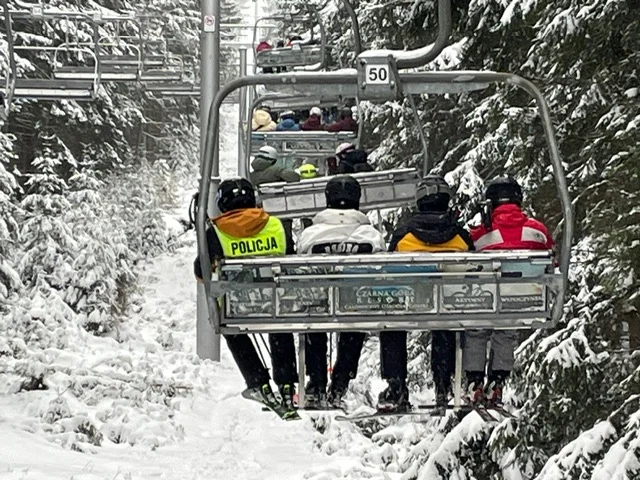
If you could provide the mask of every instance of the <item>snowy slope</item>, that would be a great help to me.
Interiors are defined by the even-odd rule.
[[[52,332],[69,341],[33,354],[41,361],[34,367],[46,372],[45,383],[48,389],[19,392],[9,372],[17,366],[11,363],[0,391],[0,480],[71,479],[75,480],[122,479],[278,479],[389,478],[366,455],[372,453],[372,443],[352,425],[332,423],[328,414],[318,424],[327,428],[322,436],[311,419],[286,423],[240,396],[244,383],[223,343],[222,363],[201,362],[195,354],[195,326],[196,300],[192,264],[196,251],[195,234],[190,232],[181,237],[181,245],[173,252],[137,265],[141,289],[134,311],[121,326],[116,339],[94,337],[65,316]],[[222,138],[222,177],[235,174],[237,113],[233,107],[225,107]],[[185,205],[167,215],[169,225],[178,225],[177,218],[184,217],[190,192],[184,192]]]
[[[85,338],[86,355],[77,360],[86,365],[129,357],[134,364],[146,357],[152,357],[155,368],[182,377],[182,381],[196,388],[177,402],[173,421],[180,438],[154,449],[147,445],[126,446],[106,441],[92,453],[75,452],[63,448],[23,429],[34,403],[42,403],[51,392],[36,392],[4,396],[0,401],[0,479],[60,479],[89,480],[126,478],[131,480],[152,478],[171,479],[241,479],[316,478],[307,472],[328,471],[341,472],[355,462],[338,455],[329,458],[314,447],[319,435],[308,418],[302,422],[286,423],[269,413],[262,412],[258,405],[241,399],[238,393],[245,387],[226,348],[220,365],[206,361],[200,364],[193,354],[195,339],[195,291],[192,271],[195,243],[193,233],[174,254],[163,256],[142,266],[141,278],[144,300],[141,311],[128,320],[133,337],[119,344],[109,340]],[[158,336],[173,335],[171,346],[163,348],[158,342]],[[167,430],[158,425],[155,433],[159,444]],[[146,421],[145,412],[131,418],[131,424]],[[155,432],[139,432],[148,442]],[[317,478],[343,478],[339,476],[321,476]]]

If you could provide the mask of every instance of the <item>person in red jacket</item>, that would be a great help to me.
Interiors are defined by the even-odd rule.
[[[477,251],[498,250],[550,250],[553,246],[553,241],[546,226],[540,222],[527,216],[521,208],[523,197],[522,190],[517,181],[509,177],[498,177],[488,184],[485,196],[491,208],[491,212],[480,227],[471,230],[471,236]],[[473,330],[466,332],[463,350],[463,367],[466,373],[470,402],[475,403],[482,403],[499,406],[502,402],[502,388],[512,369],[514,361],[514,351],[517,338],[517,330]],[[491,340],[492,361],[488,368],[488,385],[484,385],[486,350],[487,340]]]
[[[266,37],[262,37],[261,39],[260,37],[260,41],[256,48],[256,52],[260,52],[264,50],[272,49],[272,45],[268,42]]]
[[[310,113],[308,119],[301,124],[300,125],[301,130],[306,131],[320,131],[324,130],[322,123],[322,111],[319,107],[315,106],[310,109]]]
[[[326,126],[326,130],[330,132],[338,132],[347,131],[357,133],[358,129],[358,124],[353,118],[353,114],[351,108],[345,107],[340,112],[338,121],[332,124]]]
[[[272,49],[273,47],[268,41],[267,37],[261,37],[259,43],[256,47],[256,53],[258,53],[262,51]],[[263,68],[263,73],[273,73],[273,68],[271,67],[267,67]]]

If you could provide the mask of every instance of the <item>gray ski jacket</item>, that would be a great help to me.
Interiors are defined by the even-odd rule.
[[[295,171],[276,165],[272,161],[258,157],[253,160],[251,165],[254,171],[250,173],[250,179],[254,187],[265,183],[286,182],[296,182],[300,181],[300,176]]]

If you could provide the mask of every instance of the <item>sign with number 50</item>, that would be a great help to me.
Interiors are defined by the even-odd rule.
[[[390,83],[390,74],[388,65],[366,65],[365,69],[366,83],[371,84],[386,84]]]

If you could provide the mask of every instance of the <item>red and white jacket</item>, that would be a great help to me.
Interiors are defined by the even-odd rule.
[[[503,204],[493,209],[491,217],[492,228],[490,231],[483,225],[470,231],[476,251],[489,250],[515,250],[519,249],[534,250],[550,250],[553,246],[553,241],[545,225],[538,221],[527,217],[520,207],[514,204]]]

